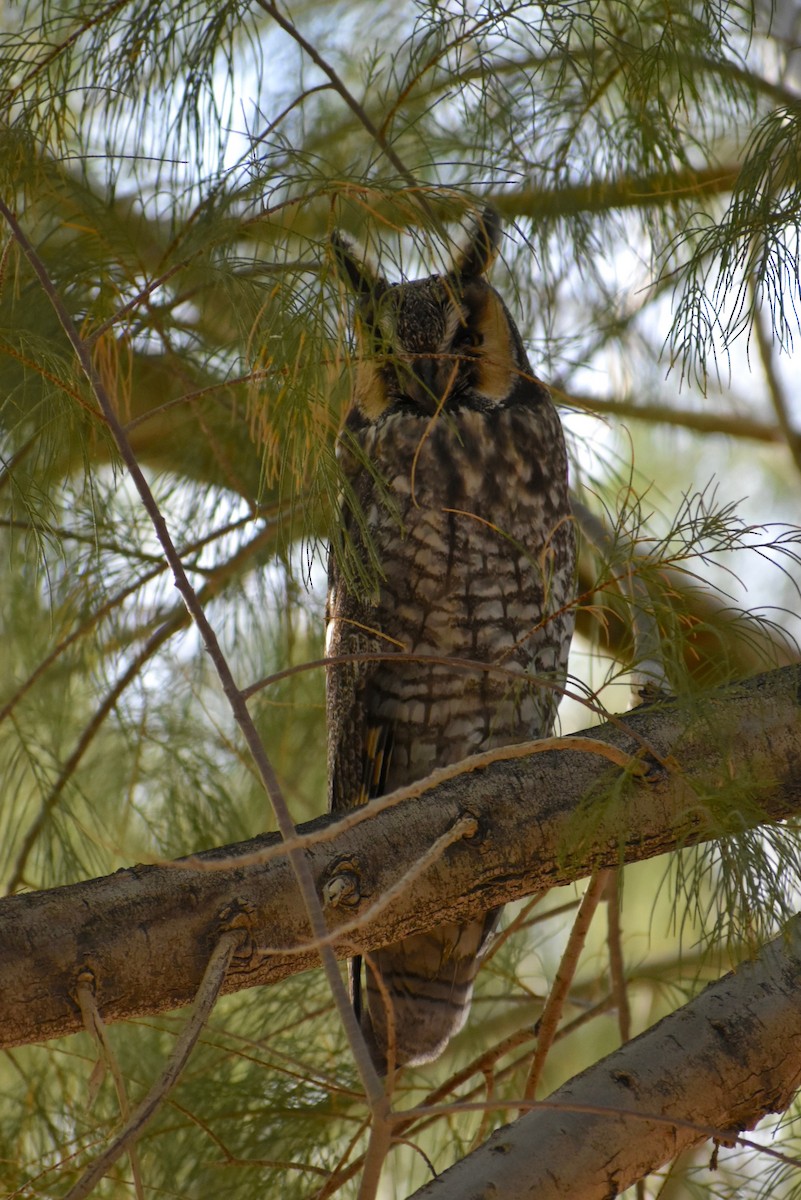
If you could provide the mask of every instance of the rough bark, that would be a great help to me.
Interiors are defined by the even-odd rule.
[[[687,703],[674,701],[645,708],[589,732],[590,737],[639,759],[640,776],[620,769],[595,752],[562,748],[478,767],[473,763],[452,779],[439,771],[399,803],[383,800],[335,825],[323,817],[302,827],[308,858],[333,930],[363,915],[364,923],[339,940],[339,955],[373,948],[447,919],[466,919],[495,904],[586,876],[593,868],[644,859],[683,846],[801,812],[801,667],[787,667]],[[204,853],[191,863],[133,867],[105,878],[0,901],[0,1046],[40,1041],[80,1029],[80,1015],[73,993],[78,972],[92,971],[100,1013],[108,1023],[190,1003],[219,929],[232,923],[242,927],[243,945],[224,990],[270,983],[314,965],[317,960],[292,872],[281,852],[265,862],[244,864],[243,857],[277,848],[276,835]],[[404,887],[401,879],[467,814],[469,831]],[[392,902],[375,916],[366,911],[394,887],[399,888]]]
[[[554,1092],[542,1106],[494,1133],[487,1142],[415,1193],[411,1200],[517,1200],[534,1196],[539,1200],[608,1200],[691,1145],[715,1136],[725,1144],[769,1113],[784,1111],[801,1081],[801,918],[794,918],[782,936],[767,946],[755,961],[748,962],[709,987],[695,999]]]

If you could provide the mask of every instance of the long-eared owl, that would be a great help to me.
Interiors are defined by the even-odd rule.
[[[353,401],[337,447],[346,478],[338,542],[334,541],[329,564],[328,657],[372,655],[370,659],[329,664],[327,678],[329,797],[333,812],[347,810],[478,752],[548,735],[552,729],[573,627],[575,544],[568,499],[566,451],[560,422],[547,390],[533,375],[517,328],[502,298],[484,277],[497,252],[501,229],[495,213],[485,209],[446,273],[392,285],[369,267],[339,233],[331,239],[337,270],[355,296],[356,363]],[[466,1020],[478,967],[500,910],[466,924],[449,923],[376,951],[361,987],[359,959],[352,962],[353,1000],[378,1070],[435,1058]]]

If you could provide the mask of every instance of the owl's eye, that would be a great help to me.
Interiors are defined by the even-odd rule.
[[[484,343],[484,335],[477,329],[473,327],[462,327],[457,335],[454,344],[454,349],[466,350],[479,349]]]

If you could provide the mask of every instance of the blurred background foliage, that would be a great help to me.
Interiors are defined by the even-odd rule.
[[[332,275],[328,235],[340,225],[367,247],[394,278],[437,269],[474,204],[489,198],[507,222],[502,258],[493,275],[565,417],[581,529],[579,625],[562,728],[580,728],[630,704],[629,673],[658,646],[671,688],[693,705],[707,686],[796,659],[800,448],[797,367],[801,193],[801,9],[797,4],[665,2],[472,3],[467,0],[292,0],[286,5],[199,0],[9,1],[0,12],[0,185],[90,348],[240,685],[265,681],[250,704],[298,822],[323,811],[325,788],[323,693],[322,658],[326,539],[337,516],[334,438],[350,393],[347,300]],[[5,890],[38,889],[243,838],[274,826],[262,790],[153,534],[47,297],[6,230],[0,243],[0,763],[0,872]],[[354,1197],[367,1110],[322,978],[314,974],[222,1000],[185,1076],[139,1145],[139,1177],[124,1159],[97,1195]],[[692,852],[624,872],[620,921],[630,1029],[635,1033],[691,996],[796,905],[796,829]],[[397,1103],[520,1095],[539,1014],[577,902],[574,888],[508,911],[513,928],[482,973],[471,1022],[439,1063],[402,1075]],[[0,1059],[0,1183],[11,1196],[62,1196],[118,1116],[112,1086],[93,1077],[94,1048],[85,1034]],[[623,1031],[602,913],[596,918],[542,1082],[545,1091],[618,1044]],[[494,1105],[479,1113],[412,1119],[387,1169],[382,1198],[404,1197],[511,1114]],[[641,1196],[791,1196],[801,1191],[794,1166],[723,1152],[716,1173],[699,1152],[646,1182]],[[109,1034],[133,1099],[157,1076],[182,1017],[113,1028]],[[793,1113],[766,1128],[793,1155]]]

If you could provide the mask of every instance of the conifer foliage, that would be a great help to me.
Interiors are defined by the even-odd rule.
[[[0,1193],[22,1197],[384,1197],[488,1195],[504,1155],[503,1195],[547,1194],[549,1161],[570,1167],[555,1196],[801,1196],[794,1095],[801,1078],[796,1032],[799,841],[793,751],[801,477],[797,371],[801,205],[801,10],[793,3],[434,0],[73,0],[25,0],[0,12],[0,887],[0,961],[31,913],[46,912],[56,943],[72,892],[47,891],[205,851],[230,867],[222,847],[315,820],[325,808],[324,643],[325,562],[345,484],[334,451],[356,364],[346,294],[333,262],[332,231],[343,230],[394,280],[442,271],[474,213],[490,203],[505,230],[493,277],[565,422],[579,550],[575,643],[558,733],[588,730],[582,750],[551,746],[560,763],[594,755],[591,780],[548,846],[554,871],[534,894],[510,904],[478,979],[470,1023],[437,1062],[378,1080],[359,1035],[325,923],[342,924],[347,871],[385,870],[388,837],[326,888],[309,865],[328,835],[314,823],[315,853],[291,843],[281,859],[320,966],[248,989],[247,970],[269,970],[271,944],[253,944],[249,896],[232,881],[214,929],[189,937],[190,907],[207,903],[214,872],[206,866],[170,916],[169,965],[149,984],[145,935],[140,980],[120,997],[98,951],[111,927],[127,951],[141,934],[121,875],[119,901],[87,913],[74,962],[53,976],[35,954],[29,996],[13,976],[0,1018]],[[458,839],[485,835],[463,825],[427,847],[396,889],[435,914]],[[7,1012],[59,995],[78,1033],[19,1046]],[[650,793],[684,805],[649,864],[625,815]],[[533,1105],[552,1094],[553,1103],[613,1114],[600,1134],[581,1124],[562,1150],[557,1120]],[[619,721],[641,703],[654,706],[636,746]],[[501,903],[502,871],[486,880],[476,867],[475,891]],[[383,913],[357,909],[349,935],[357,940]],[[621,1149],[609,1139],[619,1114],[630,1113]]]

